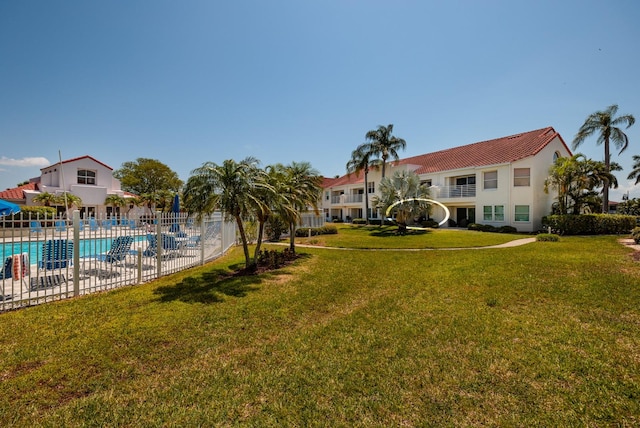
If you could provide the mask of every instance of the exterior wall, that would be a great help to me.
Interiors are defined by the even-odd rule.
[[[104,204],[106,197],[112,193],[124,197],[124,193],[121,189],[119,180],[114,178],[111,169],[89,157],[84,157],[73,160],[55,164],[41,170],[41,191],[56,194],[60,194],[66,191],[82,198],[82,204],[81,213],[88,215],[105,215],[108,209]],[[95,172],[95,184],[78,183],[78,170],[86,170]],[[32,200],[40,192],[26,192],[26,205],[38,205]],[[121,213],[133,214],[141,210],[137,208],[123,207]]]
[[[475,212],[475,223],[490,224],[497,227],[509,225],[523,232],[533,232],[541,229],[541,218],[549,214],[556,195],[544,193],[544,182],[553,163],[556,151],[563,158],[571,155],[558,136],[535,155],[510,163],[452,170],[420,175],[421,181],[431,181],[431,198],[443,203],[450,210],[452,221],[459,222],[458,211],[469,213]],[[357,210],[364,212],[365,202],[349,197],[362,191],[369,197],[369,208],[372,195],[365,192],[363,176],[359,182],[326,188],[322,202],[323,211],[331,218],[336,217],[344,221]],[[529,168],[530,174],[529,186],[514,186],[514,172],[515,168]],[[504,220],[484,220],[484,206],[491,206],[493,214],[496,206],[504,208]],[[497,189],[484,189],[484,173],[497,172]],[[515,210],[517,206],[529,206],[529,221],[515,221]],[[415,170],[418,166],[406,165],[393,166],[388,164],[385,176],[392,176],[395,171],[404,169]],[[381,176],[381,170],[373,170],[368,173],[368,182],[374,182],[377,194]],[[439,222],[445,218],[445,210],[438,206],[433,206],[430,217]],[[456,186],[456,178],[475,175],[475,185]]]

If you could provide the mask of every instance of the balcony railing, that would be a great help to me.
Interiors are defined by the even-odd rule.
[[[344,204],[357,203],[361,203],[364,201],[363,196],[365,195],[361,194],[354,194],[350,195],[344,194],[343,195],[333,196],[331,198],[331,203],[334,204]]]
[[[476,197],[476,184],[470,184],[468,185],[457,185],[447,186],[431,187],[432,196],[438,198],[461,198]]]

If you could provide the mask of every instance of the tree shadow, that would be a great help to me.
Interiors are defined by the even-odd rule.
[[[153,293],[159,296],[161,302],[179,301],[189,303],[219,303],[224,301],[223,296],[240,297],[245,297],[249,292],[259,290],[258,285],[269,279],[290,274],[281,269],[261,270],[255,273],[244,270],[244,263],[231,264],[228,269],[218,268],[205,272],[200,276],[194,276],[185,278],[180,282],[174,285],[158,287]],[[301,258],[306,256],[297,256]]]
[[[216,269],[205,273],[200,276],[187,277],[175,285],[159,287],[153,292],[160,296],[160,302],[179,301],[190,303],[219,303],[223,301],[223,296],[244,297],[250,292],[258,289],[257,285],[263,282],[264,277],[256,275],[234,275],[234,273],[224,269]]]
[[[373,230],[368,234],[373,237],[385,237],[398,236],[400,235],[397,227],[393,228],[386,228],[377,230]],[[430,233],[430,230],[426,229],[407,229],[403,235],[404,236],[422,235]]]

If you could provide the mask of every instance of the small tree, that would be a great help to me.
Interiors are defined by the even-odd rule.
[[[430,207],[429,202],[421,200],[429,197],[429,190],[426,185],[420,183],[420,177],[415,172],[402,170],[394,173],[392,177],[386,177],[382,179],[379,188],[380,195],[372,198],[373,205],[380,208],[385,212],[392,206],[397,203],[393,210],[398,227],[398,234],[406,234],[408,220],[417,215],[427,213]]]

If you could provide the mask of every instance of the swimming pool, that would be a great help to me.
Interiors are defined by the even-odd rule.
[[[25,252],[29,254],[29,263],[34,264],[42,258],[42,246],[45,241],[22,241],[24,242],[6,243],[0,244],[0,259],[3,263],[6,258],[16,254],[20,254]],[[109,238],[99,238],[95,239],[81,239],[79,247],[79,256],[82,257],[88,255],[105,253],[110,249],[113,239]],[[135,236],[132,250],[136,243],[146,241],[146,236]]]

